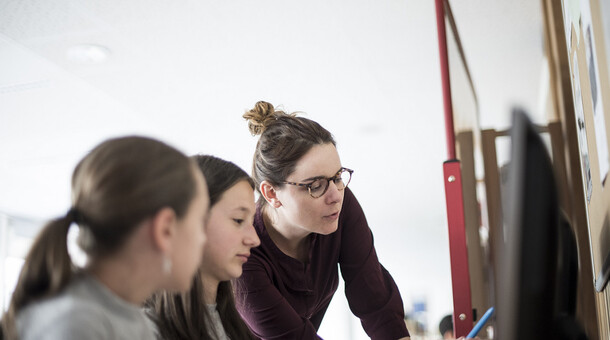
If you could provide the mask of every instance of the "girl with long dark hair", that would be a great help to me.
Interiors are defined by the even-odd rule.
[[[206,228],[207,242],[204,250],[203,261],[189,292],[181,294],[163,292],[155,295],[147,304],[149,314],[157,327],[158,338],[166,340],[190,339],[239,340],[252,338],[250,331],[236,310],[231,280],[241,276],[243,264],[248,261],[252,248],[258,246],[260,242],[253,227],[254,207],[254,183],[248,174],[233,163],[211,156],[201,155],[193,157],[207,180],[210,198],[210,210]]]

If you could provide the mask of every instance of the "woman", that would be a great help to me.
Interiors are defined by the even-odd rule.
[[[5,339],[62,339],[152,339],[152,328],[139,306],[158,289],[187,291],[200,262],[205,238],[203,226],[209,202],[205,180],[193,161],[175,149],[156,140],[140,137],[126,137],[104,141],[79,162],[72,175],[72,205],[67,214],[48,223],[37,236],[26,258],[8,309],[2,320]],[[67,249],[67,233],[74,222],[80,227],[78,243],[88,256],[86,267],[75,270]]]
[[[195,156],[194,158],[207,180],[210,198],[210,211],[206,229],[207,241],[200,270],[194,281],[191,289],[188,293],[176,294],[165,292],[155,295],[148,304],[149,314],[157,326],[159,338],[167,340],[182,339],[249,339],[253,337],[235,307],[231,280],[240,276],[242,272],[242,265],[247,262],[250,255],[250,249],[259,245],[260,241],[252,225],[255,208],[254,201],[254,183],[247,173],[234,164],[212,156]]]
[[[379,263],[373,244],[372,235],[360,205],[347,186],[353,171],[342,166],[332,135],[317,123],[308,119],[276,110],[270,103],[260,101],[244,116],[253,135],[261,135],[256,147],[253,163],[253,177],[260,194],[254,225],[261,241],[260,247],[253,249],[251,259],[245,264],[236,295],[238,310],[254,334],[264,339],[317,339],[317,331],[338,284],[338,263],[345,282],[345,292],[352,312],[361,319],[364,329],[372,339],[391,339],[408,338],[409,334],[405,326],[403,304],[397,287],[389,273]]]

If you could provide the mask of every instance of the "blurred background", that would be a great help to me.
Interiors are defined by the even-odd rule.
[[[374,236],[380,262],[391,272],[401,291],[411,330],[421,338],[439,339],[438,321],[453,310],[442,167],[447,159],[434,0],[277,1],[115,0],[0,0],[0,301],[5,308],[31,241],[46,220],[64,214],[70,206],[70,176],[75,165],[91,148],[107,138],[127,134],[147,135],[164,140],[188,154],[207,153],[233,161],[249,172],[256,139],[250,135],[241,115],[260,99],[318,121],[335,135],[343,165],[356,170],[350,186],[362,204]],[[548,79],[543,53],[541,3],[527,0],[507,1],[462,0],[450,1],[478,98],[479,125],[503,129],[509,124],[511,106],[517,104],[528,109],[533,116],[541,115],[540,90]],[[322,324],[319,334],[327,339],[367,339],[358,321],[351,313],[340,287]],[[509,68],[499,60],[510,60]]]

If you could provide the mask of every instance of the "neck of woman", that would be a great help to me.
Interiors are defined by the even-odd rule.
[[[310,238],[311,232],[296,228],[287,223],[282,223],[278,217],[277,212],[273,209],[266,206],[263,210],[263,219],[268,233],[270,237],[275,244],[283,253],[304,263],[309,262],[309,249],[311,237]]]
[[[220,282],[219,280],[211,277],[202,272],[201,275],[201,279],[203,284],[204,296],[204,302],[209,305],[216,304],[217,298],[218,286]]]

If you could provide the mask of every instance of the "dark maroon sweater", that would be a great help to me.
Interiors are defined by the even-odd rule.
[[[254,225],[261,242],[260,246],[253,249],[249,260],[243,267],[243,273],[236,285],[237,309],[255,335],[263,339],[318,339],[317,331],[339,282],[338,272],[339,266],[345,283],[345,292],[351,311],[360,318],[364,329],[371,339],[398,339],[409,335],[405,325],[403,303],[396,285],[388,271],[379,263],[373,243],[373,237],[361,207],[352,192],[346,188],[344,200],[337,231],[329,235],[311,234],[312,239],[309,255],[309,263],[305,264],[283,253],[270,238],[265,227],[260,207],[256,211]]]

